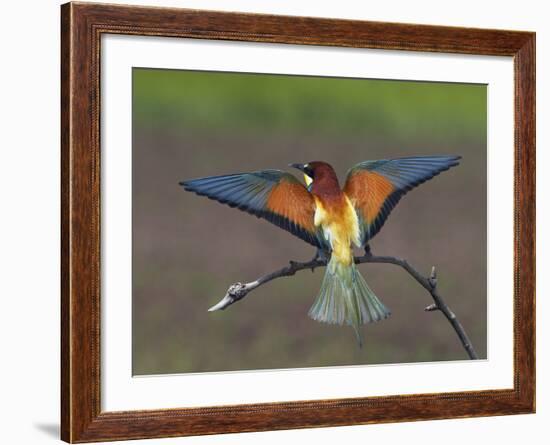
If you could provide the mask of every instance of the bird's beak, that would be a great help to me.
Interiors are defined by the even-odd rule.
[[[303,172],[305,171],[305,164],[293,163],[292,163],[288,165],[290,166],[288,167],[292,167],[297,169]]]

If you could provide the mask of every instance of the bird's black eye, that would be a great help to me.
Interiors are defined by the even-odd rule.
[[[314,177],[314,170],[310,167],[307,164],[304,168],[304,173],[306,173],[309,177],[313,179]]]

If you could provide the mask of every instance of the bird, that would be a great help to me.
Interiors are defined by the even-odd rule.
[[[204,177],[181,181],[180,185],[186,190],[241,210],[270,222],[317,248],[315,258],[325,258],[328,262],[318,295],[308,313],[313,320],[331,324],[352,326],[360,348],[362,344],[361,325],[386,319],[391,315],[390,310],[378,299],[357,268],[354,261],[354,247],[369,249],[369,242],[381,229],[394,207],[408,191],[459,164],[461,156],[451,155],[432,155],[428,156],[415,156],[363,161],[353,166],[347,173],[344,186],[340,187],[336,172],[330,164],[322,161],[288,164],[303,173],[304,183],[290,173],[282,170],[272,169],[233,174]]]

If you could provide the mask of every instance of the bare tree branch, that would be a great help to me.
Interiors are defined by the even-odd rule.
[[[423,287],[428,291],[435,302],[425,308],[425,311],[441,311],[445,316],[455,331],[470,359],[478,359],[478,356],[470,340],[463,327],[454,313],[446,303],[438,292],[437,287],[437,277],[435,267],[432,267],[431,273],[429,277],[425,277],[418,272],[405,260],[389,256],[378,256],[372,255],[367,247],[365,255],[353,258],[356,264],[371,263],[393,264],[402,268],[407,272]],[[230,286],[226,294],[220,302],[210,308],[209,311],[223,310],[243,298],[254,289],[268,282],[281,277],[286,277],[295,275],[299,271],[308,269],[312,271],[319,267],[326,267],[328,260],[325,258],[316,257],[308,262],[300,262],[290,261],[289,265],[273,272],[263,276],[254,281],[247,283],[242,283],[238,282]]]

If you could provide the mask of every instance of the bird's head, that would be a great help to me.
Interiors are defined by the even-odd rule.
[[[332,167],[330,164],[320,161],[314,161],[303,164],[295,163],[288,165],[302,171],[304,174],[304,179],[308,188],[315,180],[327,175],[332,176],[336,177],[336,176]]]

